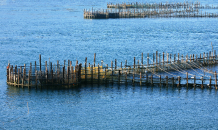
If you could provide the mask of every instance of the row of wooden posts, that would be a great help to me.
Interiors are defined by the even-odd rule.
[[[116,18],[146,18],[144,17],[151,18],[159,18],[168,17],[172,18],[172,17],[176,18],[179,17],[188,18],[192,17],[196,18],[216,18],[218,17],[218,13],[200,12],[194,12],[196,11],[185,9],[187,10],[170,10],[172,9],[166,10],[148,10],[138,9],[134,9],[132,10],[126,11],[120,10],[116,10],[110,11],[112,10],[106,10],[98,11],[93,10],[93,13],[92,11],[84,10],[84,18],[89,19],[99,19]]]
[[[118,8],[120,9],[125,8],[123,9],[130,8],[139,8],[158,9],[156,8],[166,9],[166,8],[170,9],[189,8],[206,9],[218,9],[218,6],[214,6],[214,5],[211,6],[207,5],[203,5],[199,2],[191,3],[186,2],[182,3],[167,3],[169,2],[164,3],[160,2],[162,3],[144,3],[137,2],[133,3],[120,3],[122,4],[118,3],[115,4],[111,3],[107,3],[107,8]]]
[[[162,56],[159,52],[153,53],[153,59],[149,57],[150,55],[148,52],[147,57],[147,61],[145,64],[143,61],[143,54],[142,52],[141,62],[136,63],[136,60],[134,56],[134,60],[133,65],[128,65],[126,59],[124,67],[122,64],[122,61],[118,68],[117,61],[116,59],[115,62],[111,61],[111,67],[109,67],[107,63],[105,66],[102,60],[101,65],[95,65],[96,54],[94,54],[94,61],[93,65],[87,63],[87,57],[85,60],[84,68],[77,60],[74,68],[72,64],[72,61],[68,60],[68,65],[60,65],[58,60],[56,65],[46,61],[44,66],[41,63],[41,54],[39,57],[39,66],[35,61],[35,66],[30,63],[30,67],[25,64],[23,66],[14,66],[9,64],[7,67],[7,84],[22,87],[26,86],[29,88],[34,87],[36,88],[53,87],[69,88],[75,86],[77,86],[84,83],[89,84],[103,84],[114,83],[123,84],[135,84],[146,85],[150,84],[152,85],[156,84],[165,85],[175,85],[182,86],[180,85],[192,86],[196,87],[197,86],[204,87],[208,86],[210,89],[213,85],[217,89],[217,72],[211,72],[203,67],[210,65],[216,65],[218,60],[216,53],[216,51],[213,52],[204,53],[198,57],[198,55],[190,55],[190,57],[181,55],[179,53],[172,58],[172,55],[163,53]],[[195,75],[189,74],[188,71],[198,69],[202,69],[210,74],[205,76]],[[172,73],[176,72],[181,72],[185,70],[182,75],[176,75]],[[187,76],[181,76],[185,74]]]
[[[84,9],[84,18],[89,19],[98,19],[117,18],[136,18],[153,17],[151,18],[158,17],[156,18],[163,17],[214,17],[214,18],[218,17],[217,13],[206,12],[208,11],[202,12],[201,8],[202,9],[209,9],[211,8],[218,9],[218,6],[217,8],[208,6],[204,6],[197,2],[198,3],[192,4],[187,3],[181,4],[183,3],[165,4],[160,3],[158,4],[145,4],[137,3],[137,2],[133,4],[125,4],[127,3],[113,5],[115,4],[107,4],[107,9],[96,10],[92,8],[91,10]],[[185,8],[180,8],[180,7],[184,7]]]

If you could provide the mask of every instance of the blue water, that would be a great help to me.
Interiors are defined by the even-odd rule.
[[[142,51],[146,62],[146,53],[165,52],[174,54],[179,53],[185,55],[198,54],[212,50],[211,41],[213,44],[213,49],[218,52],[218,18],[155,18],[119,19],[91,20],[83,19],[83,9],[91,9],[92,7],[105,10],[107,2],[121,3],[125,1],[105,1],[97,0],[93,1],[89,0],[84,1],[50,0],[45,1],[11,0],[1,0],[0,5],[0,69],[0,129],[201,129],[216,129],[218,118],[218,98],[216,90],[185,88],[149,86],[102,85],[92,86],[88,85],[68,90],[49,90],[21,89],[6,85],[6,67],[8,63],[15,65],[21,65],[36,61],[38,62],[39,54],[42,54],[42,62],[49,60],[55,64],[58,59],[62,65],[64,60],[71,60],[75,63],[78,59],[82,64],[88,56],[88,62],[93,63],[94,53],[97,53],[97,64],[103,59],[105,64],[110,64],[111,61],[117,59],[118,63],[128,61],[129,64],[133,63],[133,57],[140,61]],[[212,0],[208,1],[202,0],[200,2],[204,4],[209,4],[218,5],[218,1]],[[177,0],[168,2],[185,2]],[[158,0],[157,2],[165,2]]]

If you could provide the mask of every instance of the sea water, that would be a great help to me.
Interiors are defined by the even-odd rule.
[[[212,51],[212,45],[214,50],[218,51],[218,18],[163,18],[97,19],[83,19],[83,9],[106,9],[107,2],[117,3],[128,2],[144,2],[146,1],[115,1],[87,0],[83,1],[67,0],[35,0],[31,1],[25,0],[1,0],[0,5],[0,75],[0,129],[201,129],[216,129],[218,126],[218,98],[216,89],[182,88],[172,87],[121,85],[85,85],[67,90],[45,90],[21,88],[6,85],[6,68],[7,64],[18,65],[29,64],[39,60],[39,54],[42,54],[42,62],[51,60],[54,64],[58,59],[62,65],[64,60],[72,60],[74,64],[78,61],[83,64],[86,56],[88,59],[88,63],[93,63],[94,53],[96,53],[96,63],[100,63],[102,59],[105,65],[116,59],[118,63],[128,61],[128,64],[133,64],[133,57],[140,61],[142,51],[144,54],[144,61],[147,53],[152,54],[157,51],[174,54],[180,53],[184,55],[197,54]],[[199,0],[203,4],[218,5],[218,1],[212,0],[208,1],[204,0]],[[170,1],[171,2],[185,2],[180,0]],[[165,1],[156,0],[156,3]],[[155,2],[150,0],[146,2]]]

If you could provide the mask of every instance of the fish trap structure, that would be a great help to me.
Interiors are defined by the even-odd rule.
[[[211,12],[204,11],[207,9],[209,10],[214,9],[218,9],[218,6],[201,5],[200,2],[190,3],[186,2],[182,3],[164,3],[166,4],[160,3],[152,3],[154,4],[145,3],[147,4],[135,2],[137,3],[125,4],[127,3],[117,4],[107,4],[107,9],[96,10],[92,8],[91,10],[84,9],[84,14],[83,14],[85,19],[98,19],[119,18],[146,18],[144,17],[151,18],[157,18],[168,17],[166,18],[175,17],[182,17],[191,18],[191,17],[216,18],[218,17],[218,14],[213,11]]]
[[[205,53],[198,55],[183,56],[178,53],[173,55],[168,53],[165,54],[164,51],[162,54],[157,52],[152,54],[147,53],[147,59],[144,63],[144,57],[142,52],[141,61],[136,61],[135,56],[133,60],[133,65],[129,65],[126,59],[124,66],[121,61],[120,65],[117,64],[117,60],[111,61],[111,65],[109,68],[108,64],[104,64],[103,59],[100,65],[95,65],[96,54],[94,54],[94,64],[87,63],[87,58],[85,58],[85,63],[83,64],[76,61],[76,65],[72,67],[72,61],[68,60],[68,64],[60,65],[58,60],[56,65],[52,65],[51,61],[50,63],[45,62],[45,65],[41,65],[41,54],[39,57],[39,65],[37,65],[35,60],[35,65],[30,64],[30,66],[17,66],[16,64],[14,68],[10,63],[7,67],[7,84],[19,87],[38,88],[46,88],[50,87],[53,88],[57,87],[64,88],[69,88],[83,84],[133,84],[145,85],[176,86],[180,87],[183,86],[192,87],[209,88],[213,88],[217,89],[217,75],[216,71],[212,71],[205,67],[212,66],[217,66],[218,61],[215,49],[214,52]]]

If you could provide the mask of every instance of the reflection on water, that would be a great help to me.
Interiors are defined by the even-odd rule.
[[[12,125],[16,128],[21,126],[24,128],[29,128],[27,121],[31,120],[33,128],[42,128],[38,125],[46,125],[42,122],[53,125],[49,128],[62,128],[64,122],[67,128],[107,128],[111,129],[118,128],[151,128],[160,127],[164,124],[166,128],[174,129],[191,128],[208,128],[206,127],[214,128],[218,125],[214,124],[217,120],[217,106],[218,100],[213,100],[217,98],[217,91],[213,89],[212,90],[206,89],[192,89],[172,87],[147,86],[117,85],[83,85],[79,87],[67,90],[39,90],[23,88],[8,87],[5,99],[7,102],[3,105],[5,109],[2,111],[7,118],[2,118],[0,121],[4,123],[3,128],[8,128]],[[41,120],[41,122],[35,121],[37,120]],[[47,125],[43,128],[48,128]],[[28,103],[28,109],[27,106],[27,101]]]

